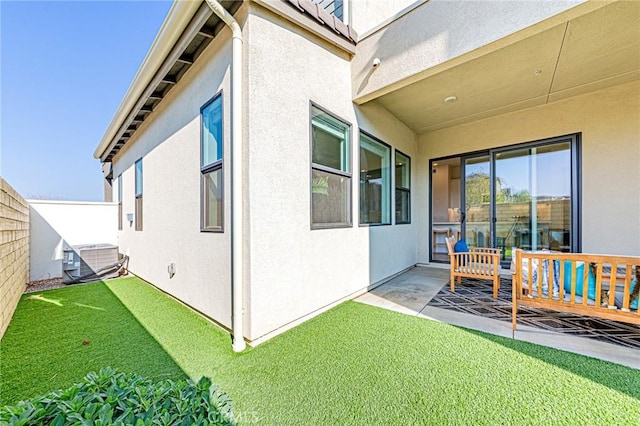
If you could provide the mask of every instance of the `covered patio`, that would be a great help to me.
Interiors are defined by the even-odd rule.
[[[640,370],[640,329],[636,326],[619,322],[530,308],[520,308],[518,329],[514,332],[511,326],[511,277],[505,273],[501,276],[501,286],[498,300],[493,299],[490,282],[464,278],[461,285],[457,285],[455,294],[449,291],[449,265],[416,266],[357,298],[356,301],[405,314],[447,323],[458,326],[555,348],[625,365]]]

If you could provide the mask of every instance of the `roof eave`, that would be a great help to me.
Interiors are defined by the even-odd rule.
[[[106,151],[119,128],[153,77],[200,6],[203,1],[197,0],[195,1],[178,1],[174,2],[157,35],[111,121],[94,153],[95,158],[100,159]]]

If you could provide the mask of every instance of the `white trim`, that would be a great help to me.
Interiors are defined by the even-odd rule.
[[[231,221],[232,305],[232,324],[233,334],[232,347],[235,352],[242,352],[246,347],[244,336],[244,286],[243,281],[245,254],[244,256],[243,216],[244,212],[242,191],[245,186],[243,182],[243,158],[242,154],[243,132],[243,124],[242,117],[244,112],[243,101],[243,46],[242,29],[239,24],[227,10],[216,0],[205,0],[208,6],[232,32],[231,92],[231,184]]]
[[[29,204],[48,204],[71,205],[98,205],[113,206],[117,206],[119,202],[101,202],[79,201],[70,201],[48,200],[26,199]]]

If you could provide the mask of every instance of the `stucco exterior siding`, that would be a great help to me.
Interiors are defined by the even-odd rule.
[[[360,34],[364,34],[372,29],[377,25],[388,19],[392,19],[393,16],[414,5],[425,2],[427,0],[397,0],[393,1],[367,0],[346,0],[345,4],[349,3],[348,7],[350,10],[350,24]]]
[[[413,180],[416,176],[416,135],[379,105],[374,104],[356,108],[351,101],[350,56],[343,51],[257,5],[241,10],[240,19],[243,25],[245,70],[244,162],[242,195],[244,199],[245,291],[245,336],[251,340],[271,337],[290,324],[304,319],[416,263],[416,202],[412,203],[413,224],[376,227],[358,227],[359,198],[358,189],[358,123],[367,131],[411,157]],[[121,251],[130,256],[130,271],[226,326],[231,328],[230,214],[230,37],[224,29],[113,160],[114,199],[117,203],[118,175],[122,174],[124,229],[117,234]],[[310,230],[310,100],[352,124],[352,227],[343,229]],[[224,165],[225,233],[200,233],[200,107],[221,89],[223,93],[224,119]],[[126,220],[127,213],[134,213],[134,163],[143,158],[143,231],[137,231]],[[290,57],[302,58],[294,68],[282,67]],[[177,273],[170,279],[166,268],[172,262]]]
[[[227,327],[231,327],[230,192],[230,74],[231,52],[230,31],[224,28],[136,133],[134,137],[113,160],[114,179],[113,198],[117,202],[117,176],[122,172],[123,186],[123,230],[117,234],[120,251],[130,256],[130,271]],[[200,108],[220,90],[223,94],[224,145],[223,150],[224,202],[224,233],[201,232],[200,169]],[[135,180],[134,162],[143,158],[143,231],[134,231],[134,225],[126,221],[126,214],[135,212],[134,184]],[[170,263],[175,264],[176,273],[171,279],[166,269]],[[242,20],[247,13],[240,10],[237,17]]]
[[[423,133],[395,110],[376,96],[425,73],[435,73],[506,46],[568,21],[567,14],[583,14],[602,5],[578,1],[510,3],[510,14],[501,14],[502,2],[452,2],[433,0],[421,3],[391,24],[365,35],[354,58],[348,50],[263,2],[245,2],[235,15],[243,29],[243,138],[234,146],[242,151],[242,182],[231,182],[230,89],[231,40],[228,28],[224,28],[113,160],[114,198],[117,203],[118,177],[122,172],[124,229],[117,234],[121,251],[130,256],[130,271],[229,328],[231,324],[231,186],[243,199],[243,226],[244,337],[257,344],[419,263],[429,262],[429,159],[578,133],[582,141],[582,250],[597,253],[640,254],[640,221],[636,218],[640,207],[640,82],[627,83],[535,107],[518,106],[519,110],[482,119],[470,118],[466,124],[447,122],[437,129]],[[310,103],[351,124],[351,227],[328,229],[311,229],[311,154]],[[359,225],[359,130],[369,134],[411,158],[411,224],[396,224],[392,209],[392,225],[364,226]],[[222,90],[224,118],[224,233],[201,233],[200,107]],[[143,158],[143,231],[136,231],[126,220],[127,213],[134,213],[134,163]],[[412,3],[402,1],[370,12],[381,19]],[[383,63],[373,72],[370,65],[376,55]],[[176,274],[170,279],[166,266],[175,264]]]
[[[515,2],[493,1],[465,1],[429,0],[385,26],[364,36],[358,43],[352,67],[353,87],[353,97],[357,103],[362,103],[421,79],[524,39],[554,26],[571,16],[604,6],[607,2],[585,2],[581,0],[555,1],[521,1]],[[371,67],[372,60],[377,57],[383,62],[374,72]]]
[[[415,159],[415,135],[384,109],[374,105],[357,110],[351,102],[350,59],[330,45],[304,34],[284,20],[258,7],[250,17],[248,90],[250,94],[249,117],[249,191],[247,195],[250,206],[250,285],[251,339],[257,339],[273,333],[281,327],[320,310],[341,299],[363,290],[369,285],[415,264],[416,254],[415,225],[396,225],[376,227],[359,227],[358,160],[358,126]],[[310,230],[310,101],[352,124],[352,228]],[[283,66],[291,58],[299,58],[294,66]]]
[[[420,135],[419,140],[419,181],[426,187],[419,190],[419,215],[424,221],[420,228],[424,231],[428,230],[428,205],[429,159],[436,158],[581,132],[582,148],[582,208],[581,213],[582,252],[628,255],[640,255],[640,220],[638,214],[640,207],[640,82],[636,81],[549,104]],[[428,262],[429,234],[420,231],[419,250],[419,262]]]

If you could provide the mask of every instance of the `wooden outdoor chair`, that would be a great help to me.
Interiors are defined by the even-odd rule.
[[[445,240],[447,245],[448,253],[450,257],[450,281],[451,291],[455,293],[455,279],[460,285],[462,277],[481,279],[489,280],[493,282],[493,298],[497,299],[500,286],[500,273],[501,269],[500,264],[501,249],[493,248],[473,248],[466,252],[462,252],[454,253],[454,246],[456,242],[454,237],[449,237]]]

